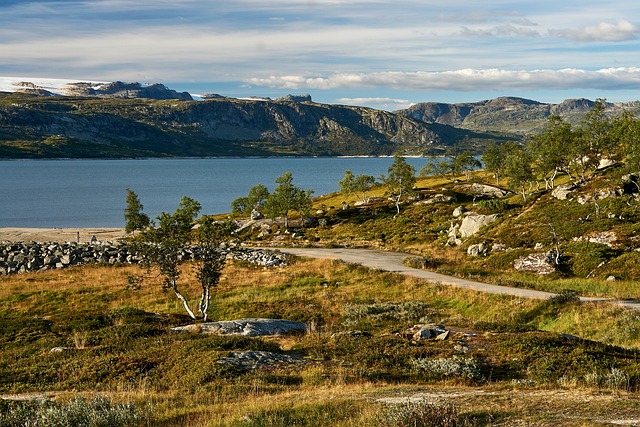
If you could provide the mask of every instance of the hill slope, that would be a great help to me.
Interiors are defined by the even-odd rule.
[[[566,100],[559,104],[549,104],[521,98],[511,97],[501,97],[493,99],[472,103],[463,103],[453,104],[430,102],[416,104],[405,110],[395,111],[399,114],[426,123],[438,123],[470,130],[476,130],[527,134],[539,132],[551,115],[558,115],[570,123],[576,125],[593,106],[594,102],[587,99],[572,99]],[[630,102],[626,103],[607,103],[606,108],[610,114],[615,115],[625,111],[633,111],[637,116],[640,112],[640,102]]]
[[[398,114],[363,107],[320,104],[306,101],[300,102],[287,98],[276,100],[245,100],[230,98],[213,98],[203,101],[153,99],[145,98],[46,96],[23,93],[0,93],[0,158],[53,158],[62,157],[79,158],[124,157],[286,155],[389,155],[399,150],[413,154],[441,153],[449,146],[465,141],[469,146],[478,138],[487,141],[495,140],[496,136],[460,130],[449,126],[424,124]]]

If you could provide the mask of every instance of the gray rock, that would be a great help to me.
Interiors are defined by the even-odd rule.
[[[474,244],[469,246],[467,250],[467,255],[476,257],[479,256],[486,256],[488,252],[488,247],[485,242],[481,242],[483,243]]]
[[[490,185],[477,183],[467,184],[462,187],[469,190],[474,194],[480,196],[485,196],[489,197],[500,198],[510,194],[510,192],[501,188]]]
[[[457,218],[461,216],[465,212],[464,207],[460,206],[459,206],[455,208],[452,214],[453,216],[453,217]]]
[[[250,217],[251,220],[259,220],[263,218],[264,217],[262,213],[255,209],[254,208],[251,212]]]
[[[573,240],[578,242],[585,241],[592,243],[596,243],[605,245],[609,247],[614,247],[618,239],[617,234],[613,231],[604,231],[602,232],[596,232],[583,236],[574,238]]]
[[[566,200],[571,193],[575,188],[576,187],[572,184],[564,184],[554,188],[551,193],[552,196],[559,200]]]
[[[218,359],[217,362],[222,365],[238,368],[242,370],[250,370],[262,367],[272,367],[283,364],[297,364],[304,363],[303,359],[297,357],[269,352],[261,351],[239,351],[235,352],[231,352],[228,356]]]
[[[431,338],[446,339],[449,331],[443,325],[439,324],[427,324],[423,325],[415,325],[404,333],[407,335],[411,335],[411,339],[414,341],[426,340]],[[446,337],[442,335],[447,334]]]
[[[266,336],[281,335],[295,333],[306,332],[307,328],[306,323],[287,320],[258,318],[247,318],[230,321],[209,322],[200,324],[183,326],[172,328],[173,331],[180,332],[198,332],[210,334],[224,334],[250,336]]]
[[[498,219],[499,215],[497,214],[487,215],[483,215],[472,212],[469,212],[464,218],[461,223],[459,231],[462,238],[465,238],[476,234],[484,227],[494,222]]]
[[[533,272],[542,275],[550,274],[556,271],[556,267],[554,261],[554,251],[550,251],[546,253],[538,253],[530,254],[524,257],[519,258],[514,261],[514,268],[519,271]]]

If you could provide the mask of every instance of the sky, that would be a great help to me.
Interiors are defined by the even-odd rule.
[[[3,0],[0,4],[0,76],[42,77],[87,81],[119,81],[163,84],[175,90],[239,97],[255,96],[275,98],[289,94],[310,94],[315,102],[361,105],[393,111],[421,102],[473,102],[503,96],[516,96],[554,104],[570,98],[604,98],[611,102],[640,101],[640,8],[635,0],[609,2],[586,0],[483,0],[348,0],[43,0],[37,1]]]

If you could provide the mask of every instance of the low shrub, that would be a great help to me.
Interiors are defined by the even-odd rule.
[[[98,396],[88,400],[83,397],[77,397],[67,403],[60,403],[48,400],[9,401],[0,400],[0,427],[30,426],[35,427],[116,427],[138,426],[149,423],[152,419],[152,411],[148,408],[141,408],[131,403],[114,404],[106,397]]]
[[[407,401],[407,402],[391,405],[383,409],[378,415],[378,422],[381,427],[459,427],[471,425],[468,420],[461,419],[458,408],[452,404],[448,403],[431,403],[423,401]]]
[[[449,358],[427,359],[417,359],[412,361],[414,368],[430,377],[443,378],[460,378],[475,381],[479,381],[483,379],[482,371],[480,365],[476,359],[469,357],[464,357],[456,355]]]
[[[384,322],[394,321],[417,322],[428,322],[428,316],[433,313],[433,309],[426,303],[415,301],[406,301],[399,303],[392,303],[354,304],[347,304],[344,309],[344,317],[343,324],[350,327],[358,325],[364,320],[373,325],[376,326]]]

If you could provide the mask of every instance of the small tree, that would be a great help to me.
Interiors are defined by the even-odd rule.
[[[400,202],[405,195],[413,193],[413,187],[416,181],[415,172],[415,168],[407,163],[405,159],[401,155],[397,154],[394,157],[394,161],[388,169],[388,175],[382,177],[382,181],[386,185],[388,190],[395,205],[398,215],[400,212]]]
[[[346,170],[343,179],[338,184],[343,194],[350,195],[354,193],[360,193],[362,196],[362,202],[365,203],[367,202],[366,192],[374,185],[376,181],[375,177],[368,175],[354,175],[350,170]]]
[[[125,227],[125,233],[135,233],[135,230],[142,230],[150,225],[150,218],[145,214],[143,212],[143,206],[139,199],[138,195],[133,191],[128,188],[126,190],[126,208],[124,209]]]
[[[210,217],[204,217],[198,223],[199,226],[195,233],[195,237],[197,245],[197,259],[195,263],[196,276],[200,282],[201,288],[201,295],[199,305],[199,310],[204,322],[208,321],[208,314],[211,296],[211,288],[218,285],[222,272],[226,263],[226,257],[221,255],[219,249],[223,241],[225,241],[237,227],[235,223],[230,221],[222,222],[216,222]]]
[[[515,189],[519,187],[524,201],[526,202],[526,184],[530,182],[534,179],[531,163],[531,157],[528,152],[522,149],[520,149],[508,155],[505,160],[505,174],[510,180],[510,186]]]
[[[481,167],[481,163],[475,158],[469,150],[466,150],[461,153],[455,156],[451,163],[451,168],[458,173],[464,172],[467,182],[470,178],[470,172],[475,169]]]
[[[542,132],[531,139],[528,144],[528,148],[534,162],[534,166],[539,175],[544,179],[546,188],[555,187],[555,179],[559,171],[569,172],[569,166],[573,160],[572,156],[576,152],[570,147],[574,147],[575,143],[576,134],[572,129],[570,124],[565,122],[561,117],[554,115],[549,117],[548,122]]]
[[[200,204],[196,201],[187,197],[183,197],[179,206],[173,214],[162,212],[157,218],[158,223],[143,231],[139,235],[133,242],[133,249],[142,259],[142,265],[146,267],[148,271],[155,269],[162,278],[164,288],[171,289],[180,301],[191,318],[196,320],[196,316],[191,309],[187,299],[183,296],[178,287],[178,280],[181,273],[179,268],[183,261],[182,251],[191,241],[191,233],[193,222],[200,210]]]
[[[232,201],[231,207],[234,214],[244,214],[249,215],[253,210],[262,211],[269,196],[269,191],[263,184],[258,184],[250,189],[247,196],[238,198]]]
[[[314,190],[304,190],[293,185],[293,176],[291,172],[285,172],[282,176],[278,177],[275,181],[278,185],[266,200],[264,207],[272,219],[279,217],[284,217],[285,223],[285,228],[288,228],[289,211],[296,211],[302,215],[308,214],[311,207],[311,196]]]

